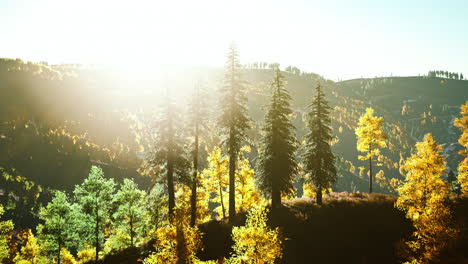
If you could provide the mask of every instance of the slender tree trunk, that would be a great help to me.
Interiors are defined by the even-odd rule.
[[[281,194],[277,187],[273,185],[271,197],[272,198],[271,202],[272,208],[280,208],[282,204],[281,203]]]
[[[316,191],[316,200],[317,204],[321,205],[322,203],[322,188],[320,187],[318,187]]]
[[[196,216],[197,206],[196,202],[197,198],[197,186],[198,176],[197,178],[198,172],[198,153],[199,137],[198,132],[199,134],[198,122],[196,122],[195,127],[195,136],[193,160],[193,166],[194,166],[192,187],[191,204],[191,226],[195,226],[196,222]]]
[[[237,159],[235,151],[231,150],[230,152],[229,163],[229,222],[233,224],[235,217],[236,213],[235,200],[235,177],[236,159]]]
[[[167,167],[167,173],[168,193],[168,209],[170,222],[172,222],[173,218],[174,218],[175,198],[174,179],[174,165],[172,160],[171,158],[168,162]]]
[[[96,257],[95,255],[95,260],[96,264],[98,262],[98,258],[99,248],[100,247],[99,242],[99,214],[97,200],[96,201],[96,220],[95,235],[95,239],[96,247],[95,251]]]
[[[369,194],[372,193],[372,179],[373,181],[372,172],[372,156],[370,156],[369,161],[369,169],[370,167],[369,172]]]
[[[58,242],[58,253],[57,264],[60,264],[61,258],[61,242],[59,237]]]
[[[134,246],[134,230],[133,221],[133,217],[131,214],[130,219],[130,240],[131,248],[135,247]]]
[[[223,198],[222,189],[221,182],[219,185],[220,199],[222,210],[223,218],[226,218],[225,208]]]

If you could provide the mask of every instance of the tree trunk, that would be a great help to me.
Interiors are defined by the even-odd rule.
[[[271,197],[272,198],[271,202],[272,208],[280,208],[282,204],[281,203],[281,194],[279,190],[274,186],[273,185]]]
[[[194,145],[193,164],[194,168],[193,175],[192,191],[191,200],[191,226],[195,226],[196,222],[196,216],[197,206],[196,202],[197,196],[197,186],[198,176],[197,178],[198,172],[198,146],[199,142],[198,127],[198,123],[196,123],[195,128],[195,143],[194,141],[195,147]]]
[[[61,246],[60,237],[58,240],[58,253],[57,264],[60,264],[61,256]]]
[[[167,169],[167,173],[168,193],[168,207],[169,219],[171,223],[174,217],[175,199],[174,178],[174,165],[171,158],[168,160]]]
[[[96,203],[96,219],[95,236],[95,240],[96,246],[95,251],[96,257],[95,255],[95,260],[96,264],[98,262],[99,244],[99,215],[97,201]]]
[[[220,199],[222,210],[223,218],[226,218],[225,208],[223,199],[222,188],[221,183],[219,186]]]
[[[131,248],[135,247],[134,246],[134,232],[133,221],[133,217],[131,214],[130,219],[130,240]]]
[[[372,179],[373,181],[372,172],[372,156],[370,156],[369,161],[369,169],[370,167],[369,172],[369,194],[372,193]]]
[[[322,188],[320,187],[318,187],[316,191],[316,200],[317,204],[321,205],[322,203]]]
[[[235,199],[235,176],[236,160],[237,158],[235,152],[231,150],[230,152],[229,163],[229,223],[233,223],[236,214]]]

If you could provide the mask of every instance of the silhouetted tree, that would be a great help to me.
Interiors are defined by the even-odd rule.
[[[331,149],[331,141],[333,138],[332,134],[330,112],[333,109],[329,106],[322,89],[321,83],[317,83],[316,90],[316,94],[311,105],[311,110],[308,114],[309,118],[308,127],[308,132],[306,136],[306,148],[304,158],[305,172],[310,174],[309,180],[315,187],[316,191],[317,203],[322,204],[322,191],[331,187],[335,182],[337,178],[337,171],[335,165],[335,157]]]
[[[183,124],[180,110],[176,106],[172,100],[169,89],[167,91],[166,97],[161,107],[156,125],[156,143],[154,147],[156,149],[150,154],[152,155],[151,159],[154,165],[162,169],[161,175],[165,174],[167,179],[162,179],[160,180],[166,184],[168,193],[168,207],[169,219],[172,219],[175,206],[175,182],[178,181],[184,183],[190,182],[189,176],[190,164],[187,158],[185,137],[182,125]]]
[[[247,99],[244,82],[241,80],[240,67],[237,49],[233,43],[229,49],[224,79],[224,85],[222,89],[221,104],[222,112],[219,123],[225,136],[223,143],[227,148],[229,159],[229,218],[232,223],[235,216],[235,178],[236,162],[238,153],[243,141],[246,139],[246,130],[250,127],[247,109],[246,105]]]
[[[291,193],[294,189],[292,184],[297,168],[297,164],[295,160],[295,153],[297,149],[297,144],[294,132],[294,127],[291,123],[289,116],[293,113],[290,106],[291,97],[285,87],[285,80],[279,69],[276,69],[274,79],[271,85],[271,91],[272,93],[270,103],[268,107],[263,128],[264,133],[261,142],[261,148],[259,156],[259,164],[258,169],[261,189],[271,196],[271,204],[273,208],[277,208],[281,206],[281,195]]]

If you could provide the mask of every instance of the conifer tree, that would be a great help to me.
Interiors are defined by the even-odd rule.
[[[158,120],[156,126],[156,139],[155,150],[150,154],[152,155],[151,159],[154,166],[162,169],[160,175],[165,175],[165,179],[160,179],[160,182],[164,182],[167,187],[168,197],[168,207],[169,219],[172,219],[175,206],[175,183],[178,182],[189,183],[189,176],[190,164],[187,158],[185,137],[183,128],[182,127],[182,120],[181,113],[172,100],[169,89],[168,88],[165,101],[162,105]]]
[[[222,94],[221,99],[221,104],[222,112],[219,122],[224,138],[223,143],[226,147],[229,158],[229,217],[231,223],[234,220],[235,214],[235,175],[237,156],[242,143],[246,138],[246,130],[250,127],[246,104],[247,100],[245,85],[241,78],[239,58],[236,46],[232,44],[229,49],[226,66],[224,80],[224,85],[221,90]]]
[[[89,230],[94,236],[95,251],[96,253],[95,260],[98,261],[101,242],[103,240],[105,223],[110,217],[114,191],[115,185],[113,179],[105,179],[102,169],[96,166],[92,166],[89,176],[82,184],[76,186],[74,192],[76,199],[81,207],[83,213],[90,218],[93,224],[94,224],[93,231]],[[84,227],[91,227],[87,225]]]
[[[415,254],[411,259],[412,263],[431,263],[437,256],[438,252],[446,246],[456,234],[456,230],[451,227],[451,213],[449,207],[445,205],[445,200],[450,192],[448,184],[442,180],[441,176],[445,173],[446,167],[445,159],[442,155],[442,146],[437,144],[430,133],[425,135],[423,142],[416,143],[416,153],[407,159],[403,167],[406,172],[406,178],[404,184],[397,189],[399,196],[395,204],[397,208],[406,212],[406,217],[411,219],[416,230],[413,234],[414,240],[406,243]]]
[[[72,217],[72,207],[68,200],[66,193],[58,191],[56,191],[52,200],[48,203],[46,207],[41,208],[39,215],[40,218],[45,221],[43,225],[39,225],[38,228],[39,237],[44,243],[48,250],[57,251],[57,263],[60,264],[61,260],[61,253],[63,248],[71,243],[73,239],[73,235],[71,231],[74,219]]]
[[[322,90],[321,84],[317,82],[316,93],[311,105],[311,110],[308,114],[309,118],[308,127],[308,132],[306,136],[306,149],[304,155],[304,163],[305,171],[309,176],[306,182],[314,184],[316,192],[316,200],[318,204],[322,204],[322,194],[323,190],[328,190],[335,182],[337,178],[337,171],[335,165],[335,157],[331,148],[331,142],[333,138],[332,134],[330,114],[331,108],[328,103]]]
[[[385,140],[389,137],[383,132],[382,126],[384,121],[382,117],[374,117],[374,109],[368,107],[365,114],[360,117],[358,127],[355,132],[357,136],[357,150],[361,152],[365,152],[367,154],[364,156],[359,156],[359,160],[369,160],[369,193],[372,193],[372,184],[373,180],[372,167],[372,158],[380,154],[379,148],[385,148],[386,144]]]
[[[121,229],[123,234],[127,234],[131,238],[127,245],[133,248],[140,239],[141,241],[144,222],[146,215],[145,207],[148,201],[146,194],[144,191],[138,189],[137,183],[130,179],[124,179],[119,191],[116,194],[114,200],[117,206],[117,210],[114,214],[114,226],[119,229]]]
[[[276,69],[274,79],[271,85],[271,99],[267,111],[263,128],[263,136],[261,142],[261,147],[258,166],[259,176],[261,189],[271,197],[271,203],[273,208],[277,208],[281,206],[281,195],[286,195],[290,193],[294,190],[292,185],[294,176],[297,170],[297,164],[294,156],[297,149],[297,145],[293,126],[289,118],[292,113],[290,106],[291,97],[285,87],[285,80],[279,69]]]
[[[466,148],[459,153],[466,156],[463,161],[459,164],[458,169],[458,181],[460,184],[462,193],[468,195],[468,137],[468,101],[463,105],[461,107],[461,111],[462,117],[455,120],[455,125],[460,128],[462,133],[459,139],[459,144]]]
[[[194,139],[192,156],[193,160],[193,175],[191,181],[191,218],[190,222],[191,226],[195,226],[197,215],[197,186],[199,183],[199,155],[200,135],[203,128],[204,122],[206,118],[206,103],[204,99],[206,94],[200,83],[198,83],[195,88],[192,103],[190,108],[191,122],[191,127],[193,130],[193,135]]]

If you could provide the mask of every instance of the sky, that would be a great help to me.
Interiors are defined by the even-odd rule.
[[[111,0],[0,0],[0,57],[17,58],[33,62],[46,61],[52,64],[65,63],[78,63],[116,66],[133,75],[149,75],[181,67],[201,66],[216,67],[223,66],[230,43],[235,42],[238,47],[242,64],[260,61],[280,63],[283,68],[289,65],[295,66],[304,71],[317,73],[329,79],[340,80],[364,77],[387,76],[407,76],[425,74],[429,70],[444,70],[463,73],[468,77],[468,4],[465,0],[455,1],[403,1],[399,0],[385,1],[374,0],[306,1],[293,0],[283,1],[262,1],[246,0],[228,1],[216,0],[180,1]]]

